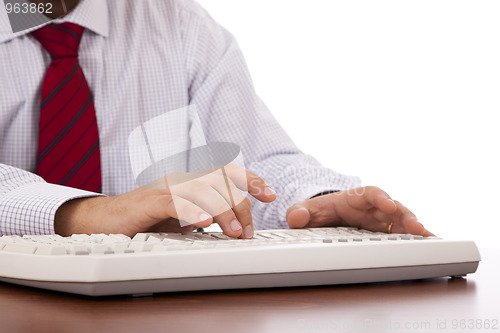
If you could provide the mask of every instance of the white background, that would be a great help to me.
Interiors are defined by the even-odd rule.
[[[495,0],[470,1],[450,0],[345,0],[198,0],[215,19],[235,35],[246,57],[257,91],[300,148],[318,158],[323,164],[340,172],[361,176],[364,185],[375,185],[382,188],[413,211],[429,230],[444,238],[472,238],[481,246],[499,246],[500,207],[498,191],[500,185],[499,132],[500,88],[500,2]]]

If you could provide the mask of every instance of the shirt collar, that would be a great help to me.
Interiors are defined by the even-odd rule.
[[[23,36],[50,23],[56,23],[71,22],[82,26],[102,36],[107,37],[109,33],[109,27],[108,6],[106,0],[81,0],[80,4],[67,15],[64,18],[50,21],[42,25],[25,30],[13,33],[4,5],[0,3],[0,44],[11,40],[18,37]]]

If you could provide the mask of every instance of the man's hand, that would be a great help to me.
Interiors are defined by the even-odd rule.
[[[113,197],[98,197],[75,199],[65,203],[56,211],[55,224],[55,230],[58,234],[67,235],[78,233],[119,233],[131,236],[139,232],[176,232],[191,231],[198,227],[207,227],[216,221],[225,233],[229,237],[253,238],[253,230],[252,217],[250,212],[251,200],[238,190],[243,190],[262,202],[272,202],[276,197],[275,192],[257,175],[236,165],[227,165],[224,176],[220,169],[200,177],[172,185],[174,180],[179,180],[179,174],[169,179],[165,176],[165,182],[170,181],[170,185],[165,185],[161,188],[140,188],[125,194]],[[188,226],[180,227],[179,218],[186,222]]]
[[[392,233],[408,233],[426,236],[434,235],[426,230],[422,224],[418,222],[416,216],[407,208],[397,201],[393,201],[389,195],[377,187],[368,186],[329,194],[316,197],[291,206],[287,212],[287,221],[291,228],[323,227],[330,226],[343,226],[354,227],[379,232],[388,232],[390,227]]]

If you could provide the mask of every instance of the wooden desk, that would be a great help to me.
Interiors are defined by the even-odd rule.
[[[420,281],[317,287],[204,292],[159,294],[150,297],[134,298],[126,296],[119,297],[91,298],[40,290],[0,283],[0,332],[118,332],[235,332],[419,332],[472,332],[468,325],[482,332],[500,332],[500,295],[499,280],[500,249],[482,249],[482,260],[477,273],[470,275],[465,279],[451,279],[445,278]],[[491,328],[486,329],[488,322]]]

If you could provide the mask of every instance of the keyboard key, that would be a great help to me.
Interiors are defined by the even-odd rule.
[[[294,237],[288,234],[283,232],[273,232],[272,234],[283,239],[290,239]]]
[[[86,234],[73,234],[71,237],[71,239],[77,242],[87,242],[90,238],[90,236]]]
[[[27,254],[34,254],[37,248],[37,247],[36,243],[31,242],[18,242],[14,243],[9,243],[4,246],[3,251],[6,252],[24,253]]]
[[[93,242],[100,243],[101,243],[109,238],[109,236],[105,234],[92,234],[90,237],[90,238]]]
[[[49,244],[39,244],[35,253],[35,254],[40,255],[65,255],[67,254],[65,246],[61,246]]]
[[[160,243],[156,243],[158,244],[154,244],[151,250],[151,252],[162,252],[167,250],[167,247],[164,245]]]
[[[63,243],[62,245],[65,247],[68,254],[76,254],[77,252],[81,253],[86,252],[88,253],[88,249],[87,245],[74,243]]]
[[[151,250],[155,244],[156,243],[151,243],[144,241],[134,241],[133,239],[128,248],[135,251],[136,252],[142,252],[151,251]]]
[[[121,234],[110,234],[108,240],[111,241],[115,242],[124,241],[130,241],[131,239],[131,238],[125,235]]]
[[[114,243],[109,243],[108,245],[111,251],[113,251],[116,253],[125,253],[128,248],[129,243],[127,242],[118,242]]]
[[[151,233],[137,233],[132,239],[133,242],[145,242],[149,238],[150,234]]]
[[[107,251],[110,250],[106,244],[94,243],[93,242],[90,246],[89,252],[91,253],[98,254],[103,254]]]
[[[166,235],[152,235],[147,238],[147,242],[152,243],[161,243],[165,238],[166,240],[168,236]]]

